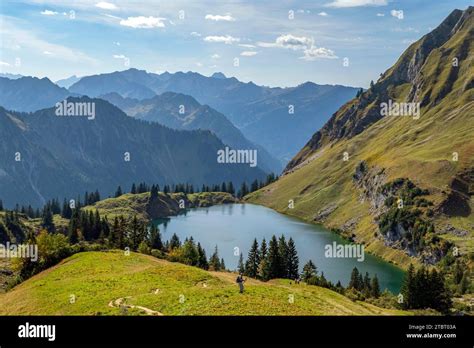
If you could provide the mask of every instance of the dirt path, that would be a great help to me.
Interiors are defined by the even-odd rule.
[[[150,315],[159,316],[163,316],[164,314],[160,312],[152,310],[148,308],[141,306],[130,305],[125,303],[125,302],[127,298],[131,298],[131,296],[130,296],[123,298],[119,298],[115,300],[110,301],[108,305],[113,308],[121,308],[126,307],[124,308],[138,309],[143,311],[147,314]]]

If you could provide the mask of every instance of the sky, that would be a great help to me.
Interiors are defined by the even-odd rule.
[[[63,0],[2,0],[0,4],[0,72],[51,78],[52,82],[73,75],[82,76],[136,68],[155,73],[183,71],[194,71],[207,76],[219,71],[245,82],[251,81],[260,85],[288,87],[310,81],[320,84],[337,84],[367,88],[371,80],[376,80],[381,73],[390,67],[410,44],[436,27],[454,8],[465,9],[473,1],[457,0],[316,0],[301,1],[279,0],[240,1],[204,0],[131,1]]]

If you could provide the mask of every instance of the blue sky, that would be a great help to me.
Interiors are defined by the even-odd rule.
[[[379,0],[241,1],[138,1],[56,0],[34,1],[2,0],[0,7],[0,71],[49,78],[54,81],[75,74],[81,76],[127,69],[132,67],[153,72],[195,71],[205,75],[218,71],[246,82],[251,81],[261,85],[280,86],[294,86],[307,81],[321,83],[368,87],[370,80],[376,80],[381,72],[389,68],[410,44],[434,28],[455,8],[464,9],[472,2],[461,0]]]

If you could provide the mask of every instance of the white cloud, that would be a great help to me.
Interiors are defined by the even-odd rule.
[[[216,43],[220,43],[231,44],[235,42],[240,42],[240,38],[236,38],[229,35],[225,35],[227,36],[208,36],[204,38],[204,41],[209,42]]]
[[[320,16],[327,16],[329,15],[325,12],[323,11],[317,14]]]
[[[264,47],[271,47],[284,48],[296,50],[303,49],[310,47],[314,45],[314,39],[307,37],[303,37],[305,36],[300,37],[294,36],[290,34],[285,34],[287,35],[282,35],[277,38],[274,43],[259,42],[257,46]]]
[[[391,10],[390,13],[393,17],[400,19],[404,19],[404,15],[403,10]]]
[[[235,21],[235,19],[231,14],[221,15],[217,15],[207,14],[205,17],[206,20],[219,21]]]
[[[49,51],[45,50],[44,52],[43,50],[43,54],[48,55],[53,55],[53,53]]]
[[[254,51],[244,51],[239,55],[249,57],[257,55],[258,52]]]
[[[198,67],[202,67],[204,65],[200,62],[196,62],[196,64]]]
[[[6,62],[0,61],[0,66],[12,66],[10,64]]]
[[[95,6],[102,9],[111,10],[117,10],[118,8],[115,4],[107,2],[98,2]]]
[[[45,11],[41,11],[41,13],[42,15],[53,16],[58,14],[58,12],[49,10],[43,10]]]
[[[329,49],[322,47],[318,47],[314,46],[309,48],[304,51],[304,56],[298,58],[308,61],[313,61],[319,58],[326,59],[335,59],[339,58],[335,55],[335,52]]]
[[[104,14],[104,16],[115,19],[122,20],[122,18],[120,17],[108,14]]]
[[[326,7],[341,8],[357,7],[366,6],[383,6],[387,5],[387,0],[336,0],[332,2],[325,5]]]
[[[126,59],[127,57],[125,55],[121,54],[119,55],[113,55],[113,58],[118,59]]]
[[[191,32],[190,35],[194,37],[201,37],[202,35],[200,33],[196,32]]]
[[[315,60],[319,58],[332,59],[338,58],[332,50],[322,47],[316,47],[315,43],[313,38],[302,36],[300,37],[289,34],[285,34],[287,35],[282,35],[277,38],[274,43],[259,42],[258,45],[262,47],[273,47],[289,49],[294,50],[302,50],[304,54],[300,59],[311,61]]]
[[[380,17],[384,17],[386,15],[383,13],[377,13],[376,16]]]
[[[54,54],[53,58],[75,63],[79,63],[98,64],[98,61],[82,52],[65,46],[48,42],[38,37],[34,31],[26,30],[18,28],[13,21],[8,20],[6,17],[2,17],[3,25],[0,26],[0,36],[4,42],[21,42],[21,50],[25,49],[29,53],[35,53],[50,52]]]
[[[153,17],[151,16],[147,17],[143,16],[140,16],[136,17],[128,17],[125,21],[123,18],[120,22],[120,26],[121,25],[134,28],[144,28],[148,29],[153,28],[161,28],[165,27],[165,26],[164,22],[165,18]]]
[[[239,44],[238,46],[246,48],[254,48],[257,46],[250,44]]]
[[[218,54],[214,54],[210,57],[213,59],[218,59],[222,57]]]

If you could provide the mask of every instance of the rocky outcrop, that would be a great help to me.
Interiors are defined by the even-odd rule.
[[[466,170],[452,178],[449,187],[449,191],[445,200],[441,203],[437,209],[438,212],[450,216],[461,216],[465,217],[471,215],[471,210],[470,203],[471,197],[474,193],[474,168]]]
[[[203,193],[189,194],[179,193],[169,194],[159,193],[158,196],[153,199],[148,199],[146,205],[146,212],[149,219],[156,219],[176,215],[180,212],[186,209],[202,207],[207,207],[220,204],[232,203],[236,203],[238,200],[229,193],[219,192],[201,192]]]

